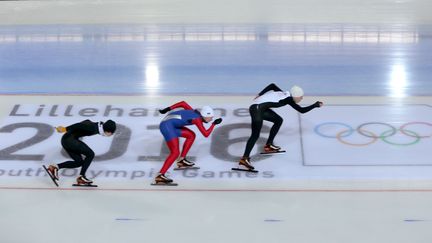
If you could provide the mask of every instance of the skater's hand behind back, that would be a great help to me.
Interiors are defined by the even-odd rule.
[[[216,125],[221,123],[222,122],[222,118],[217,118],[219,119],[215,119],[213,122],[213,124],[215,124]]]
[[[62,126],[59,126],[55,127],[55,128],[58,133],[65,133],[66,132],[66,128]]]

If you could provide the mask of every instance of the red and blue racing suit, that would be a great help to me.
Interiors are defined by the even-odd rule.
[[[170,106],[170,109],[175,111],[170,112],[163,120],[160,124],[160,130],[165,140],[170,151],[169,155],[166,159],[163,166],[160,171],[161,174],[165,174],[172,164],[179,156],[185,158],[193,143],[196,136],[194,132],[185,126],[196,125],[200,132],[206,137],[210,135],[214,128],[215,124],[212,124],[207,130],[203,125],[203,119],[199,112],[193,109],[190,105],[183,101]],[[179,137],[182,137],[186,139],[183,145],[183,148],[181,154],[179,148]],[[174,109],[182,108],[182,110],[176,110]]]

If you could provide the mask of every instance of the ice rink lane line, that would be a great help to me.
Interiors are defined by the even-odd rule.
[[[139,192],[205,192],[258,192],[292,193],[307,193],[311,192],[336,193],[394,193],[401,192],[414,193],[419,192],[432,193],[432,189],[168,189],[156,189],[134,188],[65,188],[23,187],[0,187],[0,190],[24,190],[57,191],[107,191],[130,192],[136,191]]]

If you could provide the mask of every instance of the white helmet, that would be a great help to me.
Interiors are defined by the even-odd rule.
[[[200,112],[202,117],[214,117],[214,113],[213,109],[209,106],[203,106],[201,110],[201,112]]]
[[[300,97],[304,95],[303,89],[296,85],[295,85],[290,89],[290,93],[292,97]]]

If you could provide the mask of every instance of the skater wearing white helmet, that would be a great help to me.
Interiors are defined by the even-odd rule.
[[[218,118],[212,122],[211,126],[207,130],[203,125],[203,123],[208,123],[212,121],[214,116],[214,112],[212,108],[208,106],[204,106],[200,111],[194,109],[184,101],[181,101],[171,106],[158,111],[163,114],[168,113],[167,115],[160,124],[160,130],[165,140],[170,151],[169,155],[166,159],[163,166],[160,171],[160,173],[156,176],[155,181],[152,185],[176,185],[173,180],[165,176],[165,174],[175,160],[177,160],[177,169],[199,169],[199,167],[194,167],[195,163],[191,162],[185,158],[195,139],[195,132],[185,127],[191,125],[196,125],[200,132],[206,137],[210,135],[216,125],[222,122],[222,118]],[[179,137],[186,138],[181,153],[179,147]]]
[[[243,156],[239,162],[239,168],[232,168],[235,170],[243,170],[256,172],[250,162],[250,153],[259,137],[264,120],[269,121],[273,123],[268,139],[264,148],[264,154],[283,152],[280,147],[273,144],[273,141],[279,130],[284,119],[271,109],[289,105],[300,113],[305,113],[315,108],[321,107],[324,103],[318,101],[311,105],[306,107],[299,106],[298,104],[303,98],[304,92],[300,87],[294,86],[288,91],[284,92],[279,87],[272,83],[260,92],[254,100],[252,105],[249,108],[252,121],[251,127],[252,131],[251,135],[247,142]]]

